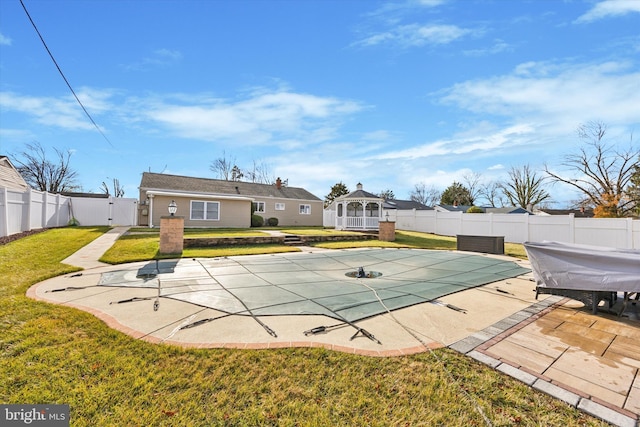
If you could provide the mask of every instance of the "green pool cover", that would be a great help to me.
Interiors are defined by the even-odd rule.
[[[123,270],[103,274],[99,285],[157,288],[160,282],[160,295],[231,314],[260,316],[279,315],[324,315],[340,320],[354,322],[386,312],[386,308],[393,310],[431,301],[447,295],[530,272],[513,262],[484,256],[453,252],[412,249],[354,249],[309,253],[291,253],[206,259],[187,259],[153,262],[134,272]],[[357,277],[361,266],[366,277]]]

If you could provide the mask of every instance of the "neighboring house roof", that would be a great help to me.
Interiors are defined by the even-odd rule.
[[[419,202],[411,200],[403,200],[389,199],[384,202],[383,207],[386,209],[411,210],[411,209],[422,210],[433,210],[433,208],[427,206]]]
[[[303,200],[322,201],[319,198],[302,188],[280,185],[280,189],[276,184],[262,184],[239,181],[231,181],[156,173],[144,172],[141,180],[140,189],[145,191],[152,190],[160,190],[197,193],[226,195],[250,197],[270,197]]]
[[[27,190],[29,186],[18,171],[13,165],[7,156],[0,155],[0,187],[5,187],[10,189],[19,190]]]
[[[104,193],[98,193],[76,192],[61,192],[60,194],[64,196],[70,197],[85,198],[109,198],[109,195]]]
[[[479,207],[486,213],[516,214],[520,214],[531,213],[524,208],[518,207],[504,207],[500,208],[490,207]],[[436,205],[436,210],[442,211],[457,212],[461,212],[465,213],[473,206],[465,205]]]
[[[435,206],[435,210],[454,212],[465,212],[466,214],[467,210],[472,206],[468,205],[443,205],[439,204]]]
[[[565,215],[574,214],[575,217],[590,218],[594,217],[594,213],[592,209],[586,209],[582,210],[578,209],[539,209],[537,213],[544,215]]]
[[[525,209],[521,207],[505,207],[499,208],[489,207],[485,207],[487,208],[483,208],[486,214],[487,213],[491,213],[514,214],[531,214],[531,212],[530,212]]]

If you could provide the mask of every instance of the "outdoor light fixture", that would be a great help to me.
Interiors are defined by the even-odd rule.
[[[385,219],[386,217],[386,222],[389,222],[389,213],[387,210],[386,214]]]
[[[175,216],[174,215],[177,211],[177,205],[175,201],[176,200],[172,200],[168,206],[168,210],[171,216]]]

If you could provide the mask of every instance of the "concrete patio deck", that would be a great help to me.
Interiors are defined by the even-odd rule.
[[[533,283],[528,275],[493,283],[440,298],[442,302],[465,308],[466,313],[427,303],[405,308],[358,322],[358,326],[374,334],[383,344],[377,343],[361,335],[351,340],[355,329],[346,324],[323,334],[306,336],[301,332],[318,326],[335,324],[337,320],[319,316],[267,316],[259,318],[277,332],[277,337],[269,336],[251,316],[230,316],[223,312],[163,297],[158,310],[154,311],[153,304],[158,291],[154,288],[128,288],[97,286],[103,273],[126,270],[136,272],[147,262],[110,266],[96,261],[126,229],[115,228],[64,261],[85,268],[81,275],[73,274],[53,278],[33,286],[27,293],[32,298],[79,308],[92,313],[114,328],[139,339],[188,347],[237,348],[325,347],[334,350],[373,356],[399,356],[447,346],[614,425],[636,427],[640,424],[640,322],[603,313],[593,315],[579,303],[556,296],[542,296],[536,301]],[[179,329],[201,319],[216,319],[193,328]],[[71,286],[75,290],[51,292]],[[118,303],[134,298],[131,302]]]

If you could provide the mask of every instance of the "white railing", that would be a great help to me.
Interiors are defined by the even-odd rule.
[[[378,229],[379,223],[379,218],[375,217],[345,217],[343,222],[343,218],[339,217],[338,218],[341,227],[344,223],[344,228],[349,229],[358,229],[373,230]]]

